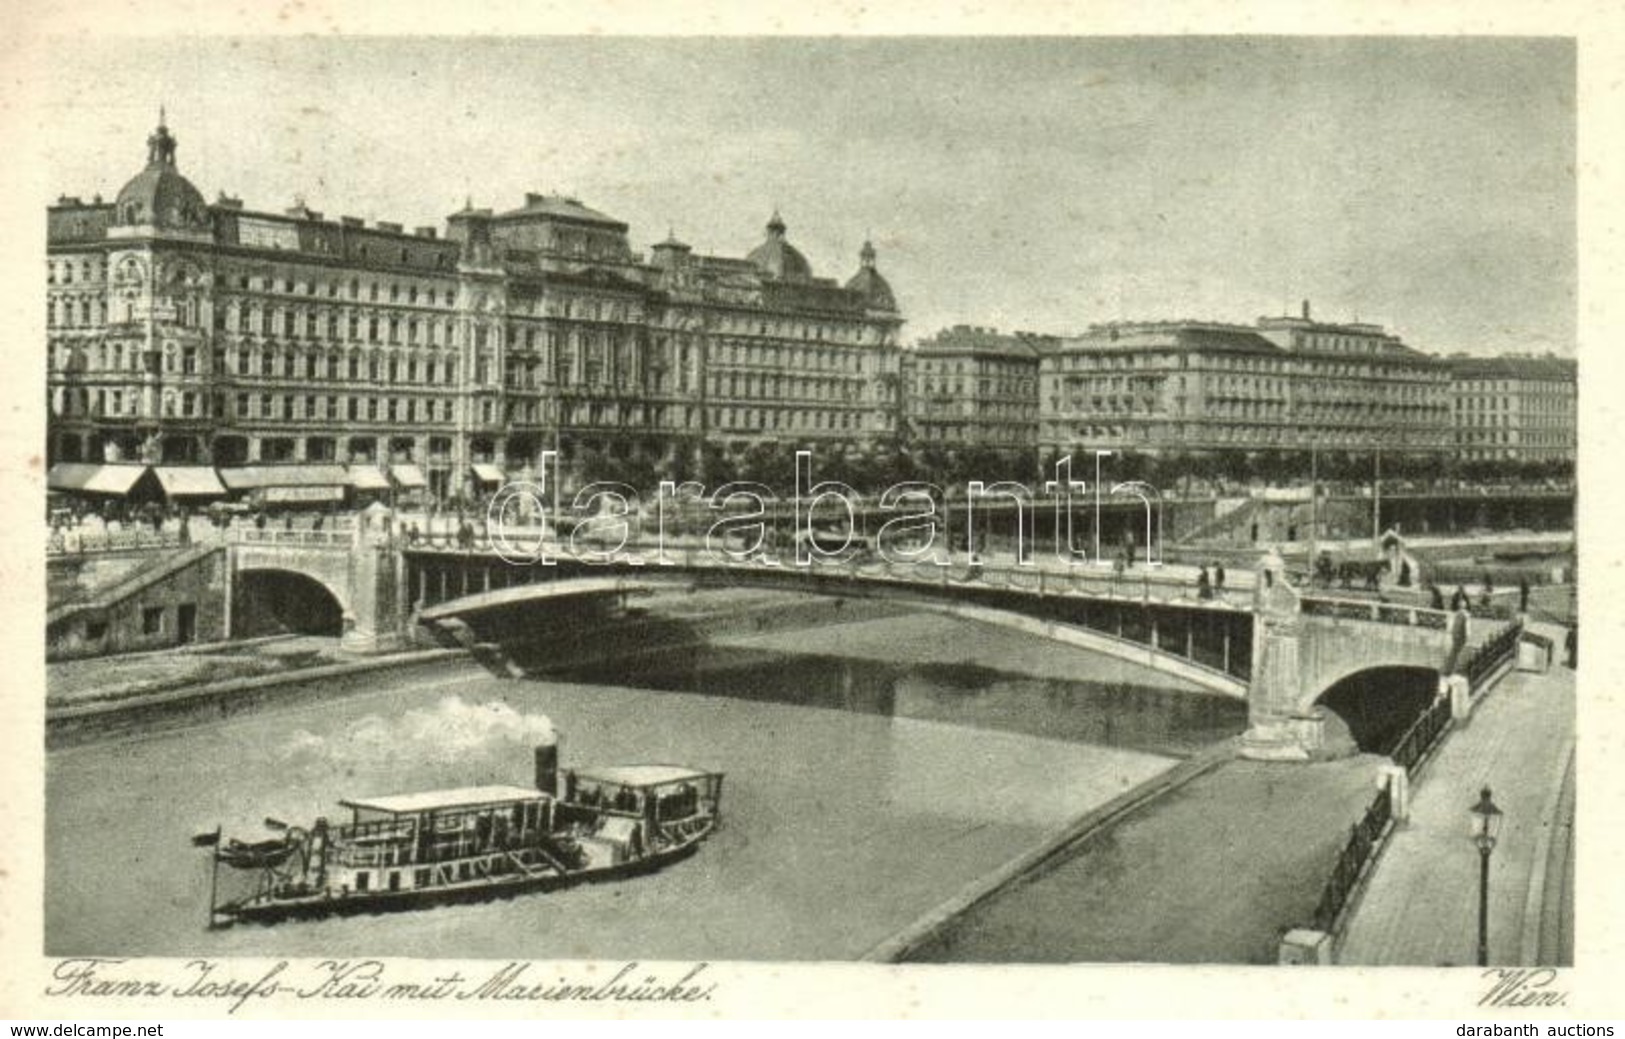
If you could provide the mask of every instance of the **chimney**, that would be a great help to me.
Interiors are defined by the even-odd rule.
[[[377,230],[395,234],[401,234],[403,229],[401,224],[393,222],[378,221],[376,225]]]
[[[1311,313],[1310,300],[1304,299],[1301,304],[1302,310],[1302,319],[1306,321],[1311,321]]]
[[[346,228],[364,228],[365,222],[360,218],[349,216],[341,216],[340,221],[341,225]]]
[[[415,235],[422,238],[431,239],[436,238],[437,234],[436,228],[432,226],[423,226],[415,229]]]
[[[551,796],[558,796],[558,749],[556,740],[535,746],[535,785],[538,790]]]

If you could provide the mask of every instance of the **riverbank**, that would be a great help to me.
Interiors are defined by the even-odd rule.
[[[1017,881],[942,925],[900,956],[904,962],[1124,962],[1259,964],[1275,963],[1281,929],[1312,914],[1325,880],[1325,869],[1347,837],[1347,824],[1371,799],[1381,757],[1364,756],[1311,764],[1226,761],[1108,826],[1098,828],[1045,870]]]
[[[463,649],[433,649],[378,656],[325,665],[292,669],[251,677],[182,685],[157,692],[108,697],[48,709],[46,716],[46,747],[51,750],[109,739],[152,735],[260,710],[271,705],[288,707],[316,698],[331,698],[363,689],[372,678],[383,672],[412,672],[438,666],[450,672],[472,666]]]

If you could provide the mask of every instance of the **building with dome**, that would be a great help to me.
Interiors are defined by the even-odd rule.
[[[628,225],[573,198],[532,193],[516,208],[500,212],[467,204],[437,227],[327,217],[300,201],[283,211],[253,210],[223,192],[211,204],[181,171],[177,139],[162,118],[147,142],[147,161],[110,202],[63,197],[48,209],[49,457],[54,462],[137,461],[250,469],[272,465],[338,466],[369,485],[385,477],[444,499],[535,469],[542,451],[557,448],[577,481],[631,476],[697,477],[692,458],[741,456],[765,441],[862,451],[899,434],[900,309],[868,242],[849,281],[818,277],[775,211],[761,243],[740,259],[699,254],[672,235],[642,254],[632,248]]]

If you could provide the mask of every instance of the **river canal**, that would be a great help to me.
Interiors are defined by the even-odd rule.
[[[1179,755],[1242,730],[1246,706],[1131,664],[969,622],[919,613],[717,639],[712,647],[528,680],[499,680],[471,665],[381,674],[372,690],[158,734],[54,750],[47,761],[46,952],[51,955],[188,956],[427,956],[452,958],[851,959],[1083,812],[1170,767]],[[564,764],[665,760],[725,770],[724,828],[694,857],[647,878],[481,904],[212,932],[204,930],[210,861],[188,839],[223,822],[227,833],[255,838],[265,815],[306,823],[320,813],[344,817],[338,798],[483,783],[529,783],[531,745],[549,722],[560,731]]]

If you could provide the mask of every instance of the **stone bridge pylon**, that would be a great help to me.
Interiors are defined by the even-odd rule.
[[[296,573],[321,585],[332,596],[342,613],[341,647],[350,652],[375,653],[395,651],[407,643],[401,600],[403,558],[396,545],[383,535],[359,527],[354,530],[316,531],[251,530],[235,532],[227,547],[228,604],[234,602],[241,579],[256,572]]]
[[[1450,653],[1447,615],[1435,610],[1374,602],[1304,598],[1286,582],[1281,557],[1270,552],[1263,562],[1255,592],[1252,669],[1249,690],[1249,727],[1242,744],[1243,756],[1263,760],[1307,760],[1326,744],[1326,711],[1316,705],[1322,696],[1339,683],[1361,673],[1399,667],[1440,671]]]

